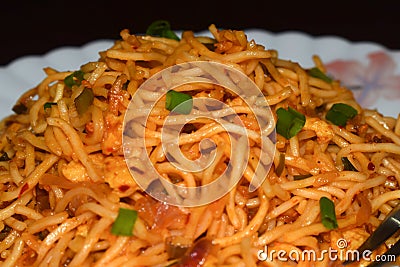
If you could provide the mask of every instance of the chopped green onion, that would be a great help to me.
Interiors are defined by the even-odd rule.
[[[358,171],[352,164],[347,157],[342,157],[341,160],[344,166],[344,170],[349,171],[354,171],[358,172]]]
[[[84,78],[84,72],[80,70],[76,71],[75,71],[71,74],[67,76],[64,80],[64,84],[70,88],[72,88],[72,86],[77,85],[79,86]]]
[[[334,80],[332,78],[328,76],[319,69],[320,68],[315,67],[308,70],[308,74],[313,77],[318,78],[328,83],[330,83]]]
[[[321,218],[322,223],[326,228],[331,229],[329,230],[338,228],[337,220],[336,218],[335,207],[333,201],[326,197],[321,197],[319,201],[320,206]]]
[[[146,31],[146,33],[147,35],[164,37],[165,38],[173,39],[179,41],[180,39],[175,33],[175,32],[171,30],[171,27],[169,22],[165,20],[157,20],[150,24]]]
[[[312,176],[311,174],[305,174],[303,175],[294,175],[293,177],[295,181],[300,180],[302,180],[308,178]]]
[[[358,112],[352,106],[342,103],[335,103],[335,105],[334,103],[328,112],[327,111],[326,118],[327,120],[338,126],[345,126],[348,120],[356,116]]]
[[[290,107],[286,111],[284,108],[280,108],[276,111],[278,119],[277,121],[276,130],[278,133],[287,139],[289,139],[296,135],[299,131],[300,132],[304,125],[306,119],[304,115]]]
[[[0,161],[7,161],[11,160],[6,152],[2,152],[4,153],[0,156]]]
[[[92,91],[93,90],[87,89],[89,88],[84,88],[80,95],[77,97],[76,97],[74,101],[78,114],[81,115],[86,112],[89,107],[92,103],[94,99],[94,95]]]
[[[280,176],[282,173],[284,169],[285,163],[285,153],[280,153],[279,158],[279,162],[277,166],[276,167],[275,171],[278,176]]]
[[[167,110],[182,114],[188,114],[191,112],[193,105],[193,101],[192,96],[184,93],[172,90],[169,90],[166,95],[166,98],[165,107]]]
[[[46,108],[51,108],[52,105],[56,105],[58,103],[54,102],[46,102],[44,105],[44,110],[48,109]]]
[[[112,226],[111,231],[112,234],[120,236],[132,236],[133,234],[133,228],[137,218],[137,211],[132,209],[120,208],[116,219]]]

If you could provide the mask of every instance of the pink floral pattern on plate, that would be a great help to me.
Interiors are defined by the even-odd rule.
[[[383,51],[377,51],[367,55],[369,63],[367,65],[363,65],[360,61],[354,60],[335,60],[326,64],[327,73],[335,78],[340,80],[344,85],[352,89],[357,100],[365,108],[371,107],[381,96],[385,99],[400,99],[400,75],[395,74],[396,63],[388,54]]]

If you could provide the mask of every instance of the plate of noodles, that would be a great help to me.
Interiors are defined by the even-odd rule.
[[[400,97],[400,54],[373,43],[353,43],[337,37],[313,37],[297,32],[274,34],[263,30],[219,29],[213,24],[204,32],[187,31],[163,34],[136,34],[121,28],[120,39],[94,41],[82,47],[63,47],[41,56],[30,56],[19,59],[0,69],[1,92],[0,161],[0,262],[6,266],[332,266],[349,259],[348,254],[358,258],[357,266],[365,266],[395,243],[399,237],[391,238],[377,250],[367,255],[357,255],[356,250],[400,201],[400,123],[396,103]]]

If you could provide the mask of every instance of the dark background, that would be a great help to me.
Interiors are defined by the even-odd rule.
[[[76,2],[72,1],[39,0],[33,1],[2,1],[0,8],[0,65],[4,65],[21,56],[34,54],[40,55],[54,48],[68,45],[79,46],[96,39],[112,39],[119,38],[120,29],[128,28],[132,32],[143,33],[149,24],[155,20],[162,19],[168,20],[171,24],[173,29],[182,30],[190,29],[196,31],[205,30],[212,23],[221,28],[239,29],[254,28],[260,28],[275,32],[293,30],[302,31],[314,36],[327,35],[334,35],[343,37],[351,41],[369,41],[379,43],[391,49],[400,49],[400,1],[351,1],[343,2],[322,0],[318,1],[261,1],[241,0],[231,1],[209,0],[186,1],[181,3],[166,1],[133,0],[129,1],[121,0],[98,1],[90,0]]]

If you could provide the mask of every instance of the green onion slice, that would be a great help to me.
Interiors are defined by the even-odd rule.
[[[318,78],[328,83],[330,83],[334,80],[332,78],[328,76],[318,68],[316,67],[315,67],[308,70],[308,74],[313,77]]]
[[[70,88],[72,88],[72,86],[77,85],[79,86],[84,78],[84,72],[80,70],[76,71],[75,71],[71,74],[64,78],[64,84]]]
[[[51,106],[58,104],[55,102],[46,102],[44,105],[44,110],[48,109],[46,108],[51,108]]]
[[[175,32],[171,30],[171,27],[169,22],[165,20],[157,20],[152,23],[149,26],[146,31],[146,33],[147,35],[164,37],[165,38],[173,39],[179,41],[180,39],[175,33]]]
[[[276,130],[279,134],[283,136],[287,139],[289,139],[296,135],[299,131],[300,132],[304,125],[306,119],[304,115],[290,107],[288,107],[288,110],[283,109],[285,108],[280,108],[276,111],[278,119],[277,121]]]
[[[166,95],[166,98],[165,107],[167,110],[182,114],[189,114],[191,111],[193,107],[193,101],[192,96],[184,93],[172,90],[169,90]]]
[[[338,226],[335,211],[335,207],[333,201],[326,197],[321,197],[319,201],[320,206],[321,218],[322,224],[328,229],[334,229],[338,228]]]
[[[78,114],[81,115],[86,112],[89,107],[92,103],[94,99],[94,95],[91,89],[85,88],[84,88],[80,95],[77,97],[76,97],[74,101]]]
[[[358,112],[353,107],[343,103],[334,103],[326,115],[326,119],[336,125],[344,127],[349,119],[350,119],[356,116]]]
[[[133,228],[137,218],[137,211],[132,209],[120,208],[118,214],[118,215],[112,226],[111,231],[112,234],[120,236],[132,236],[133,234]]]

